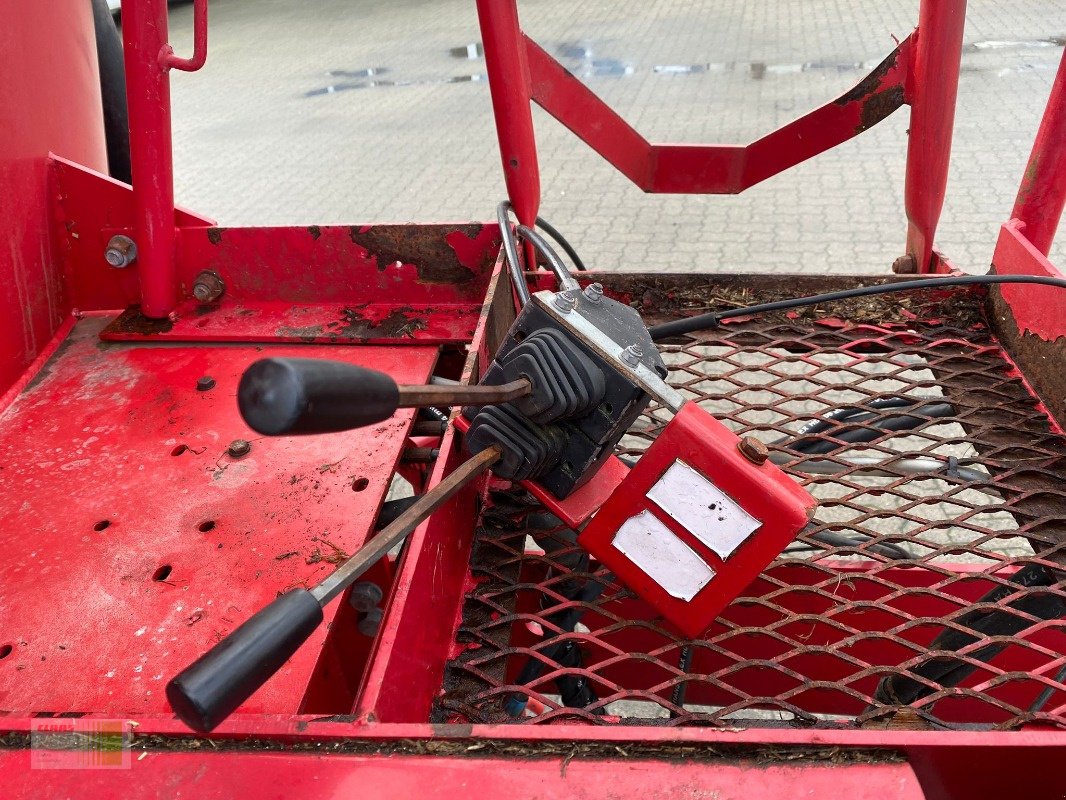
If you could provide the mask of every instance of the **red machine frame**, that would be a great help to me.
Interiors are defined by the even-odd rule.
[[[881,797],[1040,795],[1066,747],[1063,731],[1031,726],[1020,731],[854,730],[553,725],[428,724],[446,658],[457,648],[453,635],[466,585],[478,492],[470,489],[413,533],[402,561],[381,565],[392,588],[385,622],[372,647],[353,653],[338,635],[319,642],[324,656],[305,665],[308,690],[298,709],[286,709],[278,692],[257,712],[238,713],[207,739],[195,738],[161,706],[136,714],[136,734],[149,753],[129,773],[146,796],[172,796],[174,786],[193,786],[200,796],[309,791],[338,796],[358,790],[380,796],[483,794],[674,796],[686,785],[728,797],[850,791]],[[166,0],[127,2],[123,22],[131,120],[132,188],[103,176],[100,141],[49,156],[46,179],[25,179],[46,213],[49,297],[46,314],[7,319],[2,336],[29,344],[6,353],[0,381],[8,411],[69,348],[73,328],[101,316],[102,354],[110,341],[194,347],[208,343],[375,345],[382,359],[436,347],[441,354],[420,367],[475,382],[512,314],[495,225],[225,228],[174,206],[168,70],[198,70],[207,55],[207,0],[195,0],[195,55],[179,60],[168,46]],[[905,103],[912,107],[905,201],[910,224],[900,272],[946,272],[952,265],[932,247],[944,196],[963,29],[965,0],[922,0],[918,26],[868,78],[840,98],[746,146],[650,144],[520,30],[515,0],[477,0],[508,193],[521,222],[533,224],[539,203],[539,178],[530,102],[541,105],[645,191],[735,193],[863,132]],[[1066,62],[1064,55],[1010,220],[1002,228],[993,263],[1000,273],[1062,275],[1046,258],[1066,197]],[[121,789],[124,773],[29,771],[26,738],[43,709],[26,709],[9,693],[0,704],[0,777],[13,794],[79,792],[106,798]],[[1065,361],[1066,305],[1061,296],[1012,285],[1001,296],[1017,327],[1016,346],[1035,357]],[[442,455],[429,470],[402,464],[395,434],[366,478],[384,485],[395,469],[427,487],[437,484],[464,456],[451,428],[437,445]],[[99,255],[116,233],[138,241],[137,270],[115,271]],[[227,293],[207,311],[191,295],[192,284],[204,270],[223,274]],[[296,455],[333,476],[333,452],[319,443]],[[1044,397],[1062,397],[1060,376],[1042,373],[1029,379]],[[88,13],[80,9],[67,23],[72,40],[85,34]],[[137,505],[150,516],[159,500],[138,483]],[[322,566],[307,565],[283,576],[299,582]],[[108,718],[106,709],[75,710],[80,719]],[[24,613],[46,625],[45,603]],[[788,753],[786,762],[766,765],[767,753]],[[195,363],[181,374],[180,386],[202,370]],[[346,611],[336,610],[335,629],[343,630]],[[349,552],[362,542],[357,535],[341,544]],[[365,667],[339,680],[353,661]],[[50,25],[53,16],[39,9],[31,12]],[[1050,408],[1061,425],[1066,409]],[[41,121],[40,138],[55,134]],[[225,574],[207,589],[220,592]]]

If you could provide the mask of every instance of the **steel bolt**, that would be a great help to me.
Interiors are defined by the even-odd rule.
[[[919,271],[916,259],[913,255],[907,254],[895,259],[892,265],[892,271],[896,274],[915,274]]]
[[[643,352],[639,345],[634,344],[625,348],[620,355],[621,360],[628,365],[635,368],[639,366]]]
[[[583,293],[586,299],[593,303],[597,303],[600,302],[604,294],[602,285],[598,283],[592,283],[586,287]]]
[[[197,381],[196,386],[197,391],[204,392],[208,391],[214,388],[216,384],[215,379],[210,376],[201,376]]]
[[[564,313],[570,313],[576,306],[577,302],[574,290],[567,290],[567,291],[556,293],[554,297],[554,303],[557,309]]]
[[[381,588],[377,584],[365,581],[354,584],[350,594],[349,601],[352,607],[357,611],[361,613],[368,613],[379,606],[383,598],[383,593]]]
[[[109,240],[105,253],[105,259],[111,267],[119,269],[130,266],[137,259],[137,249],[136,244],[130,237],[123,235],[115,235]]]
[[[224,292],[225,288],[223,280],[216,272],[205,270],[200,273],[195,280],[192,289],[193,297],[201,304],[213,303],[220,298]]]
[[[249,441],[242,439],[236,439],[230,443],[227,449],[227,452],[230,457],[237,459],[244,457],[251,451],[251,444]]]
[[[372,637],[376,635],[381,624],[383,613],[381,609],[375,607],[362,616],[357,624],[358,631],[365,636]]]
[[[760,465],[766,462],[769,457],[769,452],[765,443],[753,437],[749,436],[742,438],[738,444],[738,449],[743,456],[756,465]]]

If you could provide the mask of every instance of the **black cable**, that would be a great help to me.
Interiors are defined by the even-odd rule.
[[[516,239],[510,224],[509,215],[511,204],[507,201],[503,201],[497,207],[497,219],[503,243],[508,267],[520,306],[524,306],[530,300],[530,295],[519,259]]]
[[[861,548],[865,547],[867,551],[881,555],[892,560],[909,560],[912,556],[903,548],[893,543],[879,542],[870,543],[873,537],[861,539],[830,531],[820,531],[816,533],[808,534],[810,538],[832,547]]]
[[[1047,686],[1037,697],[1029,708],[1030,713],[1036,713],[1042,710],[1043,708],[1053,695],[1055,691],[1055,687]],[[1063,665],[1055,676],[1054,680],[1058,683],[1062,684],[1066,679],[1066,665]]]
[[[994,610],[978,610],[965,613],[955,620],[957,627],[945,627],[927,648],[931,651],[957,651],[985,638],[1013,636],[1034,625],[1023,614],[1042,620],[1060,619],[1066,612],[1066,604],[1060,596],[1048,591],[1059,578],[1040,564],[1028,564],[1006,579],[1011,586],[997,585],[977,602],[982,604],[997,603],[1022,588],[1032,590]],[[957,686],[978,668],[956,656],[937,655],[911,668],[907,672],[943,688]],[[907,705],[933,693],[936,689],[902,672],[882,677],[874,696],[877,702],[889,705]],[[1006,643],[995,642],[972,651],[969,655],[971,659],[987,663],[1007,647]],[[973,631],[967,634],[958,628]]]
[[[574,289],[581,289],[576,280],[572,277],[557,253],[539,233],[524,225],[519,225],[517,229],[519,234],[537,249],[546,259],[551,270],[555,274],[559,284],[559,290]]]
[[[903,397],[890,397],[888,398],[876,398],[860,406],[839,407],[826,412],[819,418],[804,424],[791,436],[786,436],[771,443],[775,445],[781,444],[791,439],[797,439],[810,435],[820,433],[830,428],[834,423],[846,420],[852,421],[852,418],[861,415],[871,415],[870,409],[879,410],[911,406],[917,402],[917,398]]]
[[[920,406],[909,413],[886,416],[873,420],[874,414],[854,414],[843,419],[849,424],[838,424],[823,434],[824,438],[813,436],[795,439],[787,443],[779,441],[773,444],[780,444],[804,455],[822,455],[837,451],[847,444],[859,444],[869,442],[879,438],[889,432],[903,432],[912,430],[934,419],[952,417],[956,413],[954,408],[950,403],[938,402]],[[827,439],[840,440],[835,442]]]
[[[698,315],[653,326],[649,330],[654,341],[697,331],[716,328],[722,320],[732,318],[792,309],[859,297],[949,286],[984,285],[1016,283],[1045,285],[1066,288],[1066,279],[1032,275],[969,275],[930,279],[921,279],[883,285],[870,286],[772,302]]]
[[[568,255],[577,271],[587,271],[587,269],[577,252],[564,236],[553,226],[541,217],[537,216],[535,225],[540,228],[559,244]]]

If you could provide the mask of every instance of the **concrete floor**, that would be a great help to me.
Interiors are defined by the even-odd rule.
[[[210,55],[202,72],[172,76],[178,201],[228,225],[489,219],[504,194],[483,59],[465,55],[479,37],[473,0],[310,0],[211,0]],[[697,0],[597,0],[576,4],[555,0],[525,0],[520,6],[524,28],[650,139],[682,141],[745,142],[853,86],[916,22],[918,0],[779,0],[773,3]],[[737,196],[646,196],[542,112],[536,112],[544,195],[542,212],[571,238],[592,267],[627,270],[803,272],[883,272],[902,249],[905,229],[902,202],[907,110],[903,109],[861,137]],[[949,192],[937,244],[967,270],[987,270],[998,227],[1009,210],[1062,49],[1066,8],[1059,0],[972,0],[969,10]],[[172,39],[179,53],[191,52],[191,5],[172,8]]]

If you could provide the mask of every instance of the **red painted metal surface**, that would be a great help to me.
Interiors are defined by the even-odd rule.
[[[340,554],[353,552],[367,536],[390,481],[413,412],[405,411],[379,426],[334,436],[266,439],[253,434],[239,417],[235,401],[236,383],[245,366],[264,355],[264,346],[101,346],[97,334],[107,318],[83,319],[0,420],[0,451],[3,524],[0,528],[0,643],[13,649],[0,663],[0,708],[16,711],[143,713],[166,711],[163,683],[282,590],[320,578]],[[297,712],[328,631],[325,625],[287,666],[245,705],[249,711]],[[389,371],[401,382],[423,383],[436,363],[437,348],[405,347],[402,358],[391,348],[319,348],[315,353]],[[229,442],[240,437],[252,441],[252,453],[236,460],[225,453]],[[196,391],[197,378],[213,376],[217,386],[206,392]],[[271,354],[296,355],[304,348],[270,347]],[[340,603],[326,608],[331,621]]]
[[[777,557],[807,523],[816,501],[772,463],[754,464],[740,453],[736,435],[693,402],[684,404],[579,536],[578,541],[621,581],[689,638],[696,638],[714,622],[721,612]],[[656,502],[649,495],[665,473],[674,467],[695,472],[726,495],[720,502],[734,502],[759,523],[729,554],[715,551],[668,509],[677,507],[664,504],[681,498],[660,496]],[[656,520],[693,553],[714,572],[708,583],[687,601],[669,593],[665,587],[618,548],[616,536],[626,522],[643,513]],[[725,511],[712,502],[710,506],[701,506],[707,518],[730,525]]]
[[[782,171],[838,145],[873,126],[901,106],[904,101],[903,85],[908,75],[913,49],[912,37],[908,37],[861,83],[835,100],[746,145],[686,145],[650,143],[532,40],[523,36],[531,75],[531,98],[647,193],[738,193]],[[511,131],[501,131],[502,140]]]
[[[51,196],[45,205],[52,210],[51,226],[56,268],[63,272],[72,308],[80,311],[117,310],[140,302],[140,280],[136,264],[123,270],[110,267],[104,256],[108,241],[115,234],[135,235],[133,224],[135,217],[134,196],[130,186],[68,159],[52,156],[47,163],[50,180]],[[178,208],[174,216],[178,227],[214,225],[212,219]]]
[[[406,800],[410,798],[543,798],[547,800],[577,800],[608,797],[641,800],[696,798],[733,800],[801,794],[813,797],[836,796],[843,791],[856,800],[921,800],[924,796],[913,770],[905,763],[859,763],[827,769],[820,764],[758,763],[753,760],[684,759],[675,762],[640,758],[567,758],[565,754],[544,758],[531,758],[394,755],[388,758],[339,754],[227,754],[176,752],[150,754],[134,763],[130,774],[117,779],[114,772],[83,772],[79,784],[87,795],[103,795],[124,780],[136,785],[138,797],[171,800],[177,791],[206,800],[252,795],[266,800],[309,796],[340,800],[357,796]],[[12,797],[59,796],[71,786],[69,773],[30,773],[27,752],[0,752],[0,777]]]
[[[1002,295],[1011,307],[1020,331],[1033,333],[1048,341],[1053,341],[1066,334],[1066,300],[1063,291],[1053,288],[1018,284],[1002,286]],[[1063,278],[1063,274],[1028,237],[1028,226],[1018,219],[1013,219],[1001,227],[993,259],[995,271],[1002,274],[1035,275]]]
[[[736,193],[860,134],[905,103],[904,84],[911,79],[915,37],[907,37],[886,60],[855,88],[835,100],[748,145],[682,145],[650,143],[532,40],[521,34],[515,0],[496,3],[478,2],[498,133],[509,195],[524,222],[524,214],[540,200],[533,126],[527,103],[535,101],[642,189],[653,193]],[[935,146],[945,148],[950,144],[950,112],[947,108],[948,138]],[[959,2],[944,5],[959,8]],[[942,91],[930,100],[944,97]]]
[[[166,318],[177,299],[178,286],[175,262],[175,221],[169,73],[163,55],[168,44],[167,0],[143,0],[129,5],[123,11],[123,36],[128,109],[130,120],[130,150],[135,218],[135,239],[138,249],[136,266],[141,282],[141,305],[146,315],[153,318]]]
[[[907,85],[907,98],[911,105],[905,198],[905,206],[908,219],[907,253],[915,259],[919,273],[933,270],[933,239],[945,198],[961,56],[966,0],[922,0],[919,15],[918,38],[913,70]]]
[[[1024,235],[1040,254],[1047,255],[1054,238],[1066,201],[1066,52],[1064,52],[1019,190],[1011,216],[1024,224]]]
[[[6,287],[0,294],[0,394],[13,384],[44,348],[71,308],[70,290],[56,257],[50,222],[51,207],[46,159],[50,151],[103,171],[107,169],[97,59],[87,56],[94,36],[91,4],[82,2],[30,3],[4,2],[0,7],[0,272]]]

